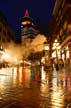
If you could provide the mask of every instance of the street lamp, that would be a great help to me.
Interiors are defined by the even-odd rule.
[[[44,53],[45,51],[44,56],[44,65],[45,63],[44,68],[45,70],[50,69],[50,68],[51,62],[50,64],[51,60],[50,62],[50,57],[49,53],[50,49],[49,45],[46,41],[44,44]]]
[[[57,69],[58,67],[58,49],[60,49],[59,42],[58,44],[57,38],[53,44],[53,48],[51,49],[56,50],[56,60],[57,64],[56,62],[57,67],[56,65]]]
[[[4,49],[3,48],[2,36],[0,36],[0,51],[1,53]]]
[[[0,69],[3,65],[2,66],[3,63],[3,49],[4,51],[2,41],[2,35],[0,38]]]
[[[48,57],[49,57],[49,51],[48,53],[49,49],[49,45],[46,41],[44,44],[44,46],[45,56],[44,54],[45,58]]]

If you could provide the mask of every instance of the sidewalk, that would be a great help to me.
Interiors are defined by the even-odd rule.
[[[17,76],[17,74],[13,72],[13,75],[12,73],[10,77],[10,72],[8,77],[8,75],[2,76],[2,73],[0,76],[0,108],[71,108],[71,70],[70,72],[66,72],[65,69],[61,71],[55,71],[57,70],[51,71],[45,72],[47,71],[42,71],[41,74],[42,75],[40,81],[31,79],[31,75],[28,74],[30,74],[28,70],[27,73],[27,75],[30,75],[28,76],[26,76],[26,72],[24,73],[25,74],[21,73],[21,76],[19,72]],[[3,79],[4,77],[4,81]]]

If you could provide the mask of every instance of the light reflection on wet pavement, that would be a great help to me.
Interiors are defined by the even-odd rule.
[[[60,71],[49,71],[45,72],[43,66],[41,69],[41,71],[40,71],[35,68],[33,72],[31,71],[30,67],[23,67],[16,68],[16,67],[14,68],[4,68],[0,69],[0,108],[71,108],[71,70],[70,72],[66,72],[65,69],[64,69]]]

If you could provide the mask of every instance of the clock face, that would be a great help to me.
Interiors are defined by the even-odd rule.
[[[20,23],[23,25],[27,25],[32,23],[29,21],[24,21]]]

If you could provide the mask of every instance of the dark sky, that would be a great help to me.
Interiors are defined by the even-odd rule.
[[[32,17],[33,21],[34,19],[34,25],[35,23],[38,27],[39,25],[40,30],[42,30],[42,32],[46,34],[48,31],[48,25],[52,16],[53,7],[54,7],[55,0],[0,0],[0,8],[4,14],[6,16],[7,20],[11,26],[13,30],[14,30],[16,34],[16,38],[18,39],[20,34],[20,18],[24,16],[25,10],[28,9],[30,17]]]

